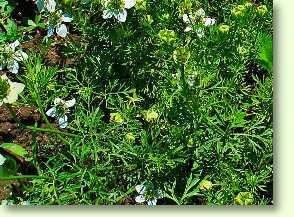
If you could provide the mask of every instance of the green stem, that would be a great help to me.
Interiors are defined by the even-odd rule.
[[[45,177],[33,175],[23,175],[19,176],[14,176],[0,177],[0,180],[11,180],[26,179],[48,179],[48,177]]]
[[[59,134],[73,137],[80,138],[82,137],[71,133],[64,132],[57,130],[55,130],[51,128],[40,128],[36,127],[26,126],[26,128],[31,130],[34,131],[46,132]]]

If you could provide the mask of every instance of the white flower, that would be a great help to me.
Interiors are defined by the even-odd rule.
[[[46,10],[52,13],[53,12],[54,12],[56,8],[56,4],[55,0],[36,0],[36,4],[39,11],[40,12],[44,11],[45,10]]]
[[[184,14],[183,17],[183,21],[186,23],[190,23],[191,21],[188,14]]]
[[[201,28],[199,28],[195,30],[196,33],[199,38],[202,38],[204,35],[204,30]]]
[[[135,6],[136,2],[136,0],[125,0],[125,8],[128,9],[129,9]]]
[[[196,11],[195,15],[199,17],[204,17],[205,16],[205,12],[201,7],[200,9]]]
[[[189,26],[185,28],[184,31],[185,32],[189,32],[193,29]]]
[[[65,24],[62,24],[56,27],[56,34],[64,38],[64,36],[65,38],[68,32],[67,28]]]
[[[212,18],[211,18],[207,17],[209,18],[204,18],[203,21],[205,26],[215,25],[214,24],[216,23],[216,19]]]
[[[127,10],[125,9],[129,9],[136,5],[136,0],[125,0],[124,8],[118,9],[113,9],[107,8],[107,7],[110,2],[111,1],[107,1],[105,2],[106,8],[103,12],[103,16],[102,14],[103,19],[109,19],[113,17],[114,17],[120,22],[125,22],[127,17]]]
[[[5,163],[6,159],[3,155],[0,154],[0,166],[1,166]]]
[[[65,38],[68,33],[68,30],[65,24],[64,24],[61,22],[70,23],[73,19],[70,15],[66,14],[64,14],[60,16],[59,23],[55,26],[49,25],[47,31],[47,37],[51,37],[53,34],[54,36],[54,32],[61,37]],[[60,14],[62,13],[60,10]]]
[[[24,52],[20,50],[16,50],[16,49],[20,44],[18,40],[16,40],[16,41],[10,44],[6,47],[4,49],[4,54],[5,52],[8,57],[7,59],[0,63],[0,68],[1,70],[6,67],[8,70],[9,71],[14,74],[17,74],[19,69],[19,62],[25,61],[28,57],[28,55]]]
[[[140,194],[135,197],[135,201],[138,203],[142,203],[147,202],[147,205],[156,205],[157,203],[157,198],[154,198],[150,200],[146,200],[145,196],[146,194],[146,186],[145,186],[141,184],[142,185],[139,185],[135,186],[135,190]]]
[[[11,104],[16,102],[18,100],[18,96],[24,89],[25,85],[21,83],[13,82],[11,80],[10,81],[6,75],[2,75],[0,78],[0,98],[0,106],[7,103],[7,104]]]
[[[68,118],[66,114],[69,112],[69,108],[74,106],[76,102],[76,101],[74,98],[70,100],[66,101],[63,100],[59,98],[56,98],[54,101],[54,106],[47,111],[46,114],[47,116],[55,118],[58,118],[58,123],[61,129],[62,128],[66,128],[68,124]]]
[[[50,12],[54,12],[56,7],[56,3],[55,0],[46,0],[46,5],[45,3],[46,9]]]

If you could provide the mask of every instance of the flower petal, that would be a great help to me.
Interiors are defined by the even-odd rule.
[[[65,24],[61,24],[60,26],[56,27],[56,33],[60,36],[64,38],[64,36],[65,38],[68,32],[67,28]]]
[[[188,14],[184,14],[183,17],[183,21],[186,23],[190,23],[190,20]]]
[[[61,19],[62,19],[63,22],[67,22],[68,23],[72,21],[73,19],[70,15],[66,14],[63,14]]]
[[[49,109],[46,113],[47,116],[52,117],[56,117],[57,115],[57,111],[56,107],[53,107]]]
[[[138,203],[142,203],[146,201],[144,195],[139,195],[135,197],[135,201]]]
[[[10,86],[11,90],[9,91],[14,92],[18,94],[19,94],[24,90],[25,86],[24,84],[16,82],[11,82]]]
[[[47,0],[46,5],[47,10],[50,12],[54,12],[56,7],[56,3],[55,0]]]
[[[47,31],[47,37],[51,37],[54,33],[54,27],[50,25],[49,24]]]
[[[136,0],[125,0],[125,8],[128,9],[133,8],[131,7],[135,6],[136,2]]]
[[[204,35],[204,30],[202,28],[198,28],[197,30],[196,28],[196,33],[199,38],[202,38]]]
[[[16,51],[14,55],[14,59],[18,61],[25,61],[28,57],[28,55],[24,52],[20,50]]]
[[[136,187],[135,185],[135,190],[140,194],[144,194],[146,190],[146,187],[143,185],[137,185]]]
[[[104,18],[102,19],[108,19],[112,17],[113,15],[114,17],[114,13],[110,10],[104,10],[103,13],[102,17]]]
[[[152,199],[154,200],[149,200],[147,201],[147,205],[156,205],[157,203],[157,199]]]
[[[204,20],[203,21],[205,26],[207,26],[214,25],[216,22],[216,20],[212,18],[204,18]]]
[[[16,48],[17,47],[21,44],[20,43],[17,39],[16,41],[10,44],[9,46],[14,52]]]
[[[187,26],[184,30],[184,32],[189,32],[193,29],[192,28],[188,26],[188,28]]]
[[[15,60],[10,61],[7,65],[7,68],[11,73],[16,74],[17,74],[19,69],[19,65],[17,61]]]
[[[54,105],[58,105],[64,102],[61,98],[57,97],[59,98],[55,98],[54,103]]]
[[[63,129],[67,127],[68,123],[67,119],[68,121],[68,119],[66,115],[62,116],[64,117],[59,117],[58,121],[59,125],[59,127]]]
[[[123,10],[117,14],[114,15],[116,19],[120,22],[125,22],[127,17],[127,11],[125,10]]]
[[[196,11],[195,15],[200,17],[204,17],[205,16],[205,12],[201,7],[200,9]]]
[[[76,102],[75,98],[72,99],[67,101],[66,100],[65,104],[68,108],[74,106]]]

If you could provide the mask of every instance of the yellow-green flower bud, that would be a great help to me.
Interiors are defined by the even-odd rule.
[[[199,185],[199,189],[203,191],[207,191],[211,190],[213,186],[212,182],[207,180],[202,180],[204,181],[201,181]]]
[[[140,10],[145,11],[147,8],[146,0],[136,0],[136,5],[135,6],[136,10]]]
[[[263,15],[267,13],[268,11],[267,7],[265,6],[267,5],[261,5],[257,7],[257,11],[259,15]]]
[[[146,113],[146,114],[145,118],[147,122],[153,122],[157,120],[159,116],[158,113],[153,110],[148,110]]]
[[[234,199],[234,203],[237,205],[252,205],[254,202],[254,198],[252,193],[250,192],[240,192]]]
[[[160,30],[160,32],[158,34],[159,39],[165,42],[170,43],[174,42],[176,39],[176,35],[174,31],[173,30],[163,29],[165,30]]]
[[[133,143],[135,140],[135,136],[131,133],[127,133],[125,137],[126,137],[126,138],[129,143]]]
[[[248,51],[247,49],[241,46],[240,45],[237,49],[238,53],[242,55],[246,54]]]
[[[188,60],[190,57],[190,52],[187,48],[183,47],[181,47],[174,50],[173,54],[173,58],[176,63],[180,63],[185,64]]]
[[[219,31],[222,33],[227,33],[229,31],[230,27],[227,25],[223,24],[219,26]]]
[[[235,16],[243,16],[245,12],[246,8],[244,5],[239,5],[235,7],[234,7],[232,11],[232,14]]]
[[[110,120],[116,123],[122,123],[124,121],[123,118],[120,113],[111,113],[110,116]]]

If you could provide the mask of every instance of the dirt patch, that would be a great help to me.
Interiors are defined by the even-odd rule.
[[[29,19],[32,20],[34,20],[37,12],[38,10],[34,0],[10,0],[10,1],[15,7],[12,14],[12,18],[15,19],[16,23],[21,24],[26,24]]]

